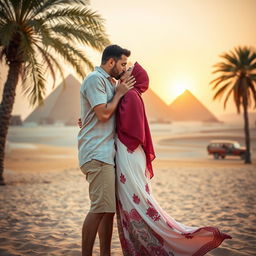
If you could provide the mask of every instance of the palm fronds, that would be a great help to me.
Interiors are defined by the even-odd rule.
[[[226,107],[227,102],[232,94],[238,112],[240,112],[240,107],[242,103],[244,95],[247,95],[248,103],[249,108],[254,101],[256,107],[256,88],[255,90],[256,82],[256,53],[254,49],[247,47],[236,47],[232,52],[221,54],[222,61],[214,65],[215,70],[212,72],[220,75],[210,82],[213,90],[216,90],[213,99],[222,98],[225,94],[224,107]]]
[[[24,92],[29,97],[31,104],[41,103],[43,99],[46,85],[46,71],[49,71],[55,83],[56,77],[56,71],[60,73],[63,79],[63,62],[71,66],[79,76],[83,78],[87,69],[92,69],[93,65],[87,56],[85,52],[81,50],[81,46],[88,46],[96,50],[101,50],[110,43],[104,27],[104,21],[99,14],[90,10],[87,0],[0,0],[0,43],[1,59],[5,58],[6,62],[19,61],[23,63],[21,73],[23,81]]]

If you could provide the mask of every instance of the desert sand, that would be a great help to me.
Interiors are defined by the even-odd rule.
[[[23,127],[10,129],[9,134],[5,165],[5,179],[8,185],[0,187],[0,256],[23,255],[47,255],[51,256],[66,255],[80,255],[81,229],[84,218],[89,208],[88,186],[83,175],[78,167],[76,143],[75,139],[77,128],[61,127]],[[206,154],[205,145],[211,138],[217,136],[221,137],[229,136],[240,140],[242,135],[241,127],[231,130],[229,126],[222,127],[201,125],[189,127],[185,124],[177,125],[173,124],[168,126],[163,125],[153,126],[152,131],[157,157],[154,163],[155,176],[151,182],[151,189],[154,196],[165,211],[179,221],[191,226],[217,226],[222,231],[232,236],[233,240],[225,240],[220,247],[208,253],[207,256],[229,256],[256,255],[256,199],[255,195],[256,186],[255,134],[252,130],[253,154],[253,165],[246,165],[238,158],[233,157],[222,160],[214,160]],[[112,255],[117,256],[122,255],[116,224],[114,224],[112,247]],[[99,255],[99,244],[97,238],[94,249],[94,256]]]

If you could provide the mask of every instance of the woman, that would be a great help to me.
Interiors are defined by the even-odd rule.
[[[116,166],[117,188],[117,216],[119,236],[124,256],[135,256],[152,255],[199,256],[204,255],[211,250],[219,246],[224,239],[232,239],[229,235],[222,233],[216,227],[190,227],[176,221],[171,217],[159,206],[154,198],[150,193],[148,183],[149,179],[153,177],[153,169],[151,163],[155,157],[152,141],[141,94],[147,90],[149,85],[149,79],[146,71],[136,62],[134,66],[126,75],[132,74],[136,81],[134,88],[129,91],[123,98],[120,103],[117,111]]]

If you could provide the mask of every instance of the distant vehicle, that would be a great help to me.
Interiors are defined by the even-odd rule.
[[[239,143],[237,141],[221,140],[213,140],[215,141],[211,141],[209,145],[207,147],[208,154],[213,155],[214,159],[218,159],[220,158],[224,159],[227,156],[238,156],[242,159],[246,158],[245,157],[245,151],[246,151],[245,147],[241,147]]]

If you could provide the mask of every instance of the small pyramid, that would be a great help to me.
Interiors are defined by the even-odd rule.
[[[169,106],[169,112],[170,118],[174,121],[193,121],[214,122],[219,122],[217,118],[188,90],[186,90],[186,91],[176,98]]]
[[[49,124],[57,122],[70,125],[76,125],[78,119],[80,115],[80,85],[82,84],[71,75],[70,75],[58,86],[57,86],[55,90],[45,99],[44,103],[36,108],[25,120],[25,122],[33,122],[37,123],[42,124],[48,123]]]
[[[163,100],[155,93],[150,89],[149,89],[144,93],[143,92],[142,96],[145,106],[148,121],[153,122],[169,122],[170,120],[169,113],[169,109],[167,104],[165,104]]]

